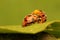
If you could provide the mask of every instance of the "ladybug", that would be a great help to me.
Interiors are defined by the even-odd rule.
[[[44,23],[47,19],[47,15],[41,10],[35,10],[31,13],[34,15],[37,15],[38,16],[37,20],[38,19],[37,21],[40,23]]]
[[[26,26],[36,22],[37,20],[36,21],[37,17],[38,16],[30,14],[26,16],[25,17],[22,24],[24,24],[21,26]]]
[[[33,23],[37,22],[38,23],[42,23],[46,22],[47,17],[43,11],[41,10],[34,10],[32,13],[26,16],[25,16],[23,21],[22,26],[27,26]]]

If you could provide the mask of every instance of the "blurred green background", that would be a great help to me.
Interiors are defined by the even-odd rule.
[[[52,20],[60,20],[60,0],[0,0],[0,27],[1,25],[21,25],[22,21],[23,20],[24,16],[32,12],[32,11],[34,11],[35,9],[40,9],[46,12],[47,18],[48,18],[47,21],[52,21]],[[19,27],[16,27],[14,26],[16,29],[15,31],[18,29],[19,30],[21,29]],[[1,30],[5,32],[5,29],[4,30],[3,29],[0,29],[0,32]],[[58,32],[57,31],[53,31],[56,32],[56,34],[58,35]],[[10,28],[13,29],[11,32],[13,32],[14,29],[13,29],[13,27]],[[60,28],[60,27],[57,27],[57,29],[59,30],[58,28]],[[8,30],[9,33],[8,27],[6,31]],[[5,26],[1,28],[4,28]],[[59,33],[60,33],[60,30]],[[60,37],[60,34],[59,37]],[[10,27],[10,26],[9,26]],[[19,29],[18,28],[19,28]],[[28,30],[28,29],[27,29]]]
[[[54,20],[58,20],[59,19],[60,21],[60,0],[0,0],[0,25],[20,25],[21,24],[24,17],[26,15],[30,13],[36,9],[40,9],[46,12],[48,19],[47,20],[49,21]]]

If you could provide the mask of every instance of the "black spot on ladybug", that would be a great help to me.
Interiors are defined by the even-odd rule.
[[[26,19],[25,21],[27,21]]]
[[[42,15],[43,18],[45,15]]]
[[[26,21],[27,21],[25,17],[24,19]]]
[[[38,16],[38,18],[41,18],[41,16]]]
[[[46,19],[45,20],[46,22]]]

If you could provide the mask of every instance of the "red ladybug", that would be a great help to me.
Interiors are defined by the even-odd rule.
[[[36,21],[37,17],[38,16],[30,14],[26,16],[25,17],[23,21],[23,25],[21,26],[26,26],[36,22],[37,20]]]
[[[47,19],[47,17],[45,13],[41,10],[35,10],[31,13],[34,15],[37,15],[38,16],[38,20],[40,21],[37,22],[44,23]]]
[[[43,10],[34,10],[32,13],[26,16],[25,17],[23,21],[22,26],[27,26],[31,24],[36,22],[40,23],[44,23],[45,22],[47,18],[44,12],[41,11]]]

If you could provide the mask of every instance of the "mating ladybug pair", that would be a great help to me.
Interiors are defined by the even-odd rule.
[[[36,22],[39,23],[44,23],[46,21],[47,17],[43,11],[41,10],[34,10],[32,13],[24,17],[22,25],[24,27]]]

